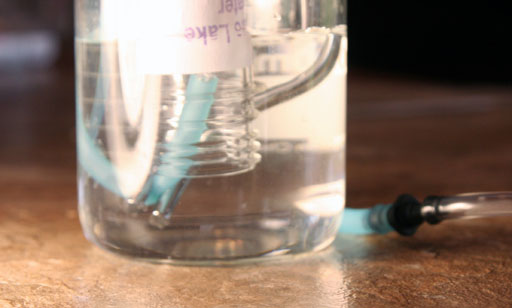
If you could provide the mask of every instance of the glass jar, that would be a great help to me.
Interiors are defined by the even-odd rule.
[[[326,248],[335,238],[345,200],[345,170],[346,40],[345,5],[339,1],[285,0],[75,0],[76,31],[77,116],[79,213],[84,233],[88,239],[105,249],[134,257],[166,262],[222,262],[305,252]]]

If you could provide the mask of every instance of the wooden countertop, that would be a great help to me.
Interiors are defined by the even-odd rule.
[[[70,70],[29,74],[0,75],[0,307],[393,307],[451,307],[512,307],[512,218],[499,218],[445,223],[435,227],[423,226],[413,238],[402,238],[395,234],[383,236],[340,236],[332,247],[319,253],[279,261],[234,267],[181,267],[149,264],[118,257],[102,251],[85,240],[81,233],[76,208],[74,132],[74,79]],[[380,202],[391,202],[401,192],[413,193],[422,198],[429,193],[450,194],[462,192],[512,190],[512,88],[446,85],[361,73],[350,75],[348,119],[348,205],[355,207],[365,207]]]

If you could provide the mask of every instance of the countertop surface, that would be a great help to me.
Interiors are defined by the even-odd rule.
[[[269,262],[231,267],[182,267],[151,264],[119,257],[100,250],[84,239],[77,216],[76,203],[73,73],[69,70],[28,74],[0,75],[0,307],[391,307],[395,306],[408,307],[512,307],[512,219],[495,218],[467,221],[449,222],[436,226],[423,226],[414,237],[406,238],[393,234],[382,236],[340,236],[331,247],[318,253]],[[512,88],[450,85],[361,72],[349,76],[347,194],[348,206],[364,207],[383,202],[392,202],[397,195],[406,191],[422,199],[427,194],[450,194],[475,191],[499,191],[512,190]]]

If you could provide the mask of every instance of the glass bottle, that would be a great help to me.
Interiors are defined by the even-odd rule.
[[[283,0],[75,0],[76,34],[78,181],[80,219],[86,237],[102,248],[129,256],[163,262],[185,263],[196,262],[215,263],[306,252],[326,248],[335,238],[345,200],[345,171],[346,39],[345,4],[339,1]]]

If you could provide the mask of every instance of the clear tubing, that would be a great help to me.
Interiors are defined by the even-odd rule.
[[[441,198],[437,206],[437,209],[433,209],[433,206],[426,206],[422,208],[422,213],[424,217],[431,211],[437,211],[436,215],[440,220],[455,219],[470,219],[497,216],[507,216],[512,215],[512,192],[495,192],[491,193],[473,193],[444,197]]]
[[[512,216],[512,192],[491,192],[486,193],[472,193],[443,197],[430,197],[426,199],[423,205],[417,204],[421,208],[419,214],[422,216],[421,221],[426,221],[431,224],[436,224],[444,220],[461,219],[470,219],[499,216]],[[367,234],[384,234],[394,230],[389,221],[388,212],[395,204],[388,204],[386,205],[377,205],[371,208],[361,209],[345,208],[343,214],[343,218],[339,233],[364,235]]]

